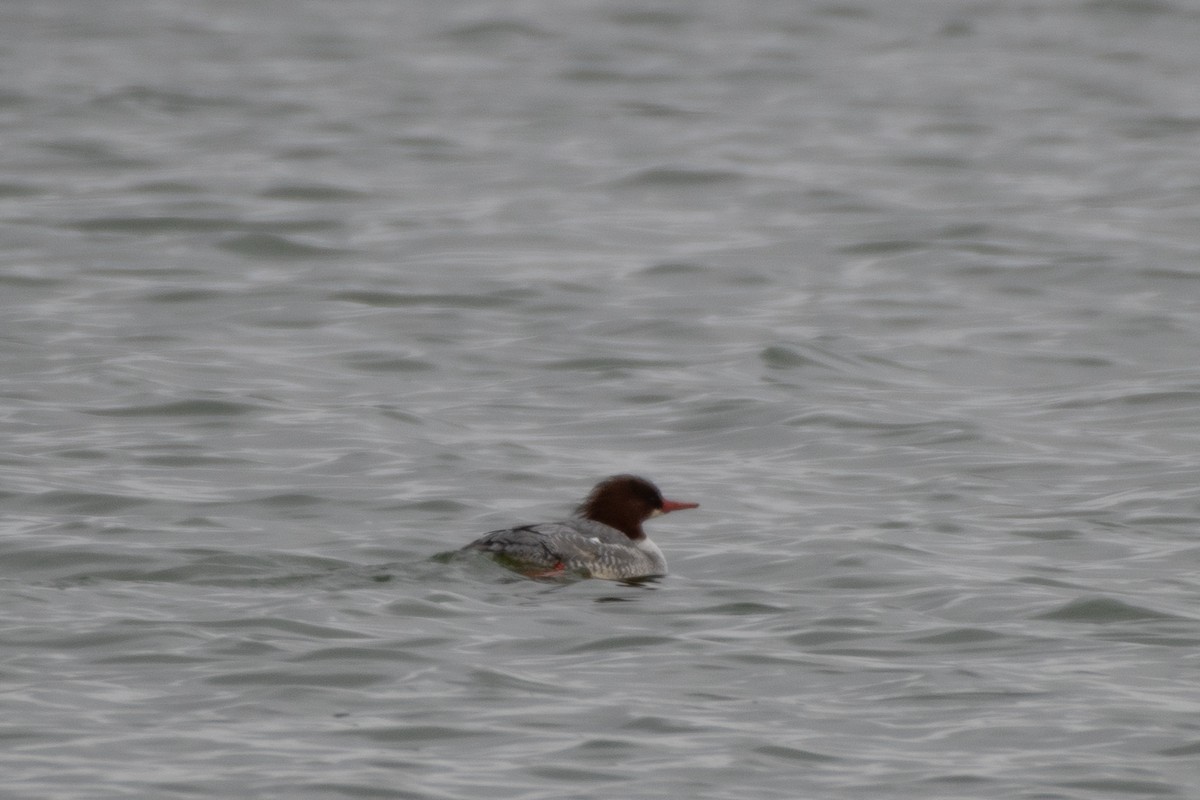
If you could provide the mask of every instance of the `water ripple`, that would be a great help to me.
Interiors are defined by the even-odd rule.
[[[0,511],[0,653],[4,789],[15,796],[83,800],[222,797],[526,797],[929,799],[1191,796],[1199,750],[1191,657],[1199,643],[1197,452],[1195,148],[1200,15],[1178,2],[989,3],[677,4],[411,2],[399,19],[386,3],[229,3],[194,3],[0,4],[4,181],[0,182]],[[562,517],[603,474],[639,471],[702,508],[649,521],[672,573],[650,582],[536,581],[452,553],[487,529]]]

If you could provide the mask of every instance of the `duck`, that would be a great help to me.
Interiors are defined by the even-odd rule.
[[[486,554],[503,565],[530,578],[552,578],[574,576],[613,580],[631,580],[667,575],[667,564],[663,551],[644,533],[643,524],[649,519],[675,511],[698,508],[700,504],[666,499],[654,483],[638,475],[618,474],[599,481],[570,517],[560,521],[532,524],[492,531],[464,546],[460,551]]]

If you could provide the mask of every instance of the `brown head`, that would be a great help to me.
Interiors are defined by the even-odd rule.
[[[641,526],[646,519],[673,511],[699,507],[697,503],[680,502],[665,499],[655,485],[646,479],[633,475],[624,474],[612,476],[597,484],[575,513],[579,516],[606,524],[626,534],[632,540],[645,539],[645,534]]]

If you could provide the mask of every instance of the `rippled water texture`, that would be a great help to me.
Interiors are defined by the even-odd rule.
[[[49,0],[0,6],[0,712],[0,796],[22,800],[258,798],[851,800],[1193,798],[1200,779],[1200,494],[1200,161],[1200,7],[1186,0],[716,2],[261,0]],[[600,476],[631,470],[703,508],[651,522],[672,574],[649,584],[530,582],[487,563],[440,557],[489,529],[564,515]]]

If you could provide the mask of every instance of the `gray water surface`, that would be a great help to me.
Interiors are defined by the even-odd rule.
[[[1200,779],[1200,366],[1200,6],[1186,0],[1031,2],[484,2],[51,0],[0,7],[0,793],[21,800],[259,798],[847,800],[1193,798]],[[528,582],[489,564],[440,558],[488,529],[561,517],[604,475],[632,470],[702,508],[651,522],[672,574],[643,584]]]

